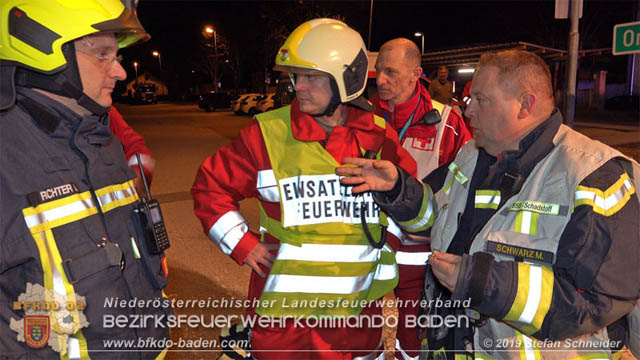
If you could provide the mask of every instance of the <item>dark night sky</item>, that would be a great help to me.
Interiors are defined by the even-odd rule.
[[[239,50],[242,73],[263,71],[268,58],[272,67],[275,52],[263,44],[277,26],[290,32],[296,25],[319,14],[332,17],[341,16],[346,23],[361,33],[366,44],[368,34],[370,1],[312,1],[308,0],[268,1],[175,1],[141,0],[138,9],[140,20],[152,37],[148,43],[123,51],[127,71],[133,72],[132,62],[137,59],[141,64],[141,71],[158,72],[157,59],[151,56],[151,50],[159,50],[162,55],[163,68],[174,76],[188,73],[197,67],[198,57],[204,56],[200,46],[204,26],[209,24]],[[524,41],[551,47],[566,49],[569,20],[554,20],[554,1],[373,1],[373,25],[370,48],[375,51],[387,40],[397,37],[413,38],[420,47],[420,39],[412,36],[417,30],[425,33],[425,51],[485,44]],[[613,24],[634,21],[634,0],[615,0],[599,1],[585,0],[584,13],[580,26],[582,49],[611,47]],[[617,60],[617,66],[626,62]],[[248,76],[242,81],[247,82]]]

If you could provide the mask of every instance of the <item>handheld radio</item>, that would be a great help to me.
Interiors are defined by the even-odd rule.
[[[143,170],[140,155],[136,154],[141,177],[146,193],[146,198],[141,198],[137,208],[135,211],[140,217],[147,249],[152,254],[159,254],[168,249],[170,244],[159,203],[157,200],[152,199]]]

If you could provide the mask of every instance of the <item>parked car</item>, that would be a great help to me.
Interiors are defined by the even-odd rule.
[[[258,103],[265,95],[259,94],[254,94],[251,96],[247,97],[241,102],[240,111],[243,114],[248,114],[252,116],[257,113],[256,112],[256,107]]]
[[[242,94],[244,95],[235,95],[231,100],[231,109],[233,112],[237,112],[239,109],[240,104],[243,99],[246,95]]]
[[[248,93],[246,94],[242,94],[238,99],[236,104],[232,107],[232,111],[233,111],[238,115],[243,114],[241,108],[243,104],[247,99],[262,95],[255,93]]]
[[[224,92],[208,92],[210,93],[203,94],[199,96],[199,101],[198,106],[208,112],[212,112],[218,109],[229,108],[231,104],[231,99],[230,95]]]
[[[274,109],[274,101],[275,93],[274,93],[266,95],[262,100],[261,99],[258,103],[256,107],[256,113],[260,113],[272,110]]]
[[[155,83],[149,82],[146,82],[139,84],[134,94],[133,99],[134,104],[157,104],[157,98],[156,93],[157,89]]]

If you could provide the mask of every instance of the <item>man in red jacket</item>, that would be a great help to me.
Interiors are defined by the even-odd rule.
[[[461,117],[448,106],[432,100],[427,90],[418,80],[422,73],[420,61],[420,51],[412,41],[402,38],[387,41],[381,48],[376,63],[378,93],[372,97],[372,101],[376,107],[376,114],[381,115],[398,133],[400,142],[416,161],[418,168],[418,180],[423,178],[438,167],[452,160],[460,149],[471,137]],[[417,358],[420,347],[417,334],[417,328],[405,326],[418,311],[417,302],[420,298],[424,281],[425,263],[430,253],[429,246],[424,242],[428,239],[411,238],[404,236],[402,248],[395,254],[400,271],[400,282],[395,292],[398,299],[399,321],[396,344],[398,355],[405,359]],[[439,112],[439,117],[434,115],[434,108]]]
[[[289,37],[276,55],[276,69],[290,73],[297,97],[291,105],[258,115],[253,123],[241,131],[239,137],[208,158],[199,169],[192,189],[195,211],[211,241],[239,264],[247,264],[252,270],[248,297],[253,305],[247,311],[249,315],[256,314],[282,322],[270,326],[257,323],[252,328],[251,354],[260,359],[339,359],[376,356],[381,348],[381,328],[365,323],[361,326],[336,325],[323,327],[307,320],[325,316],[341,319],[382,314],[376,301],[397,285],[397,272],[393,250],[399,243],[390,224],[385,245],[377,246],[383,236],[382,224],[384,217],[372,205],[371,194],[356,198],[351,196],[349,187],[340,187],[334,168],[343,158],[363,155],[387,159],[415,174],[415,162],[399,144],[395,131],[372,113],[373,107],[361,96],[365,89],[368,59],[361,36],[341,22],[333,19],[315,19],[300,25]],[[239,211],[239,200],[250,197],[259,199],[261,211],[261,236],[250,232],[247,222]]]
[[[141,162],[148,186],[151,185],[152,178],[155,162],[151,152],[146,145],[144,138],[129,126],[122,116],[114,106],[111,106],[109,113],[110,120],[109,125],[112,132],[122,145],[128,165],[135,170],[138,176],[134,181],[136,190],[141,197],[146,193],[142,184],[137,158],[134,154],[140,154]]]

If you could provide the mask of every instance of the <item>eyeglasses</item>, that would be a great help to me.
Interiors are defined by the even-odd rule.
[[[78,51],[95,58],[98,60],[98,65],[104,68],[108,68],[109,66],[113,65],[114,62],[121,63],[123,59],[123,56],[118,54],[111,56],[108,55],[103,53],[97,54],[85,50],[77,49],[77,51]]]
[[[114,62],[118,62],[119,65],[122,61],[124,56],[117,54],[113,56],[109,56],[102,54],[98,55],[94,55],[101,63],[110,64]]]

